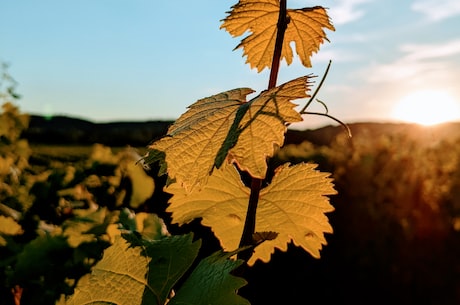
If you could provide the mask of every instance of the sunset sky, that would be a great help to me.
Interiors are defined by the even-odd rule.
[[[48,0],[30,0],[12,1],[0,0],[0,60],[10,64],[9,71],[19,84],[17,91],[24,97],[17,103],[23,112],[47,115],[63,114],[95,121],[175,119],[197,100],[223,91],[240,87],[249,87],[258,91],[266,89],[268,81],[268,70],[258,73],[245,64],[241,49],[232,51],[239,41],[220,28],[221,20],[236,0],[179,0],[175,1],[133,0],[80,0],[76,1]],[[332,67],[318,97],[328,105],[329,113],[346,122],[372,121],[416,120],[406,114],[410,112],[442,116],[441,120],[460,120],[460,0],[414,0],[400,1],[354,0],[314,1],[288,0],[288,7],[297,8],[319,5],[327,7],[336,31],[326,31],[329,40],[312,59],[314,68],[306,69],[296,59],[291,66],[282,65],[279,83],[310,73],[321,75],[331,59]],[[313,127],[334,122],[305,116],[304,127]],[[319,104],[311,111],[323,111]],[[404,108],[403,102],[413,106]],[[452,105],[442,104],[448,100]]]

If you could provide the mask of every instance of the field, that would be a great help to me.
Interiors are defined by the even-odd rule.
[[[32,149],[34,156],[41,157],[52,160],[55,159],[64,159],[79,161],[86,159],[93,152],[94,146],[92,145],[58,145],[36,144],[31,144],[30,147]],[[127,148],[125,147],[110,147],[111,151],[116,154]],[[139,151],[142,155],[146,150],[146,147],[136,147],[135,149]]]

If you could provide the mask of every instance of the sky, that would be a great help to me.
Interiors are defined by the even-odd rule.
[[[22,112],[45,115],[67,115],[97,122],[122,121],[171,120],[178,118],[192,102],[233,88],[248,87],[259,92],[267,87],[269,73],[267,69],[260,73],[246,65],[241,49],[233,50],[240,40],[220,29],[221,21],[236,0],[172,0],[166,1],[144,0],[39,0],[0,0],[0,60],[10,65],[8,70],[18,83],[17,92],[23,96],[17,103]],[[347,123],[356,122],[410,120],[408,113],[413,112],[433,116],[436,111],[449,116],[447,120],[460,120],[460,0],[329,0],[325,1],[287,0],[288,8],[310,7],[318,5],[326,7],[336,30],[326,32],[328,40],[312,58],[313,68],[305,68],[297,58],[290,66],[282,65],[277,84],[305,75],[315,73],[317,84],[331,59],[332,63],[328,76],[317,97],[327,105],[329,114]],[[327,118],[308,115],[298,127],[307,128],[336,123]],[[416,103],[409,107],[399,107],[404,113],[397,117],[397,105],[416,96]],[[441,103],[448,98],[454,105],[449,109]],[[317,102],[310,111],[323,111],[322,106]],[[294,101],[303,105],[305,101]]]

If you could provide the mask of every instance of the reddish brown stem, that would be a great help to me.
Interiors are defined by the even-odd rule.
[[[262,185],[262,179],[252,178],[251,185],[251,190],[245,222],[239,247],[248,246],[254,246],[253,236],[255,232],[256,218],[256,213],[259,199],[259,195]],[[283,43],[285,31],[287,27],[288,22],[286,4],[286,0],[280,0],[280,8],[277,26],[277,34],[270,75],[268,89],[276,87],[276,85],[281,57]],[[253,248],[239,253],[237,257],[246,261],[252,256]]]
[[[286,28],[287,28],[288,20],[286,4],[287,0],[280,0],[280,8],[277,26],[277,35],[275,43],[275,47],[273,57],[269,80],[268,89],[275,88],[279,71],[279,67],[281,59],[282,49]]]
[[[252,178],[251,183],[251,190],[245,222],[241,239],[239,247],[242,247],[254,244],[253,239],[253,235],[255,231],[256,216],[256,212],[258,204],[259,196],[262,184],[262,179]],[[252,256],[253,249],[250,249],[240,252],[237,257],[246,261]]]

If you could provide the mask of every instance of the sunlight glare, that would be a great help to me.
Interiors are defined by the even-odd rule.
[[[428,90],[414,92],[402,98],[393,108],[393,117],[398,120],[415,123],[428,126],[460,119],[460,102],[456,101],[453,97],[446,92],[442,91]]]

